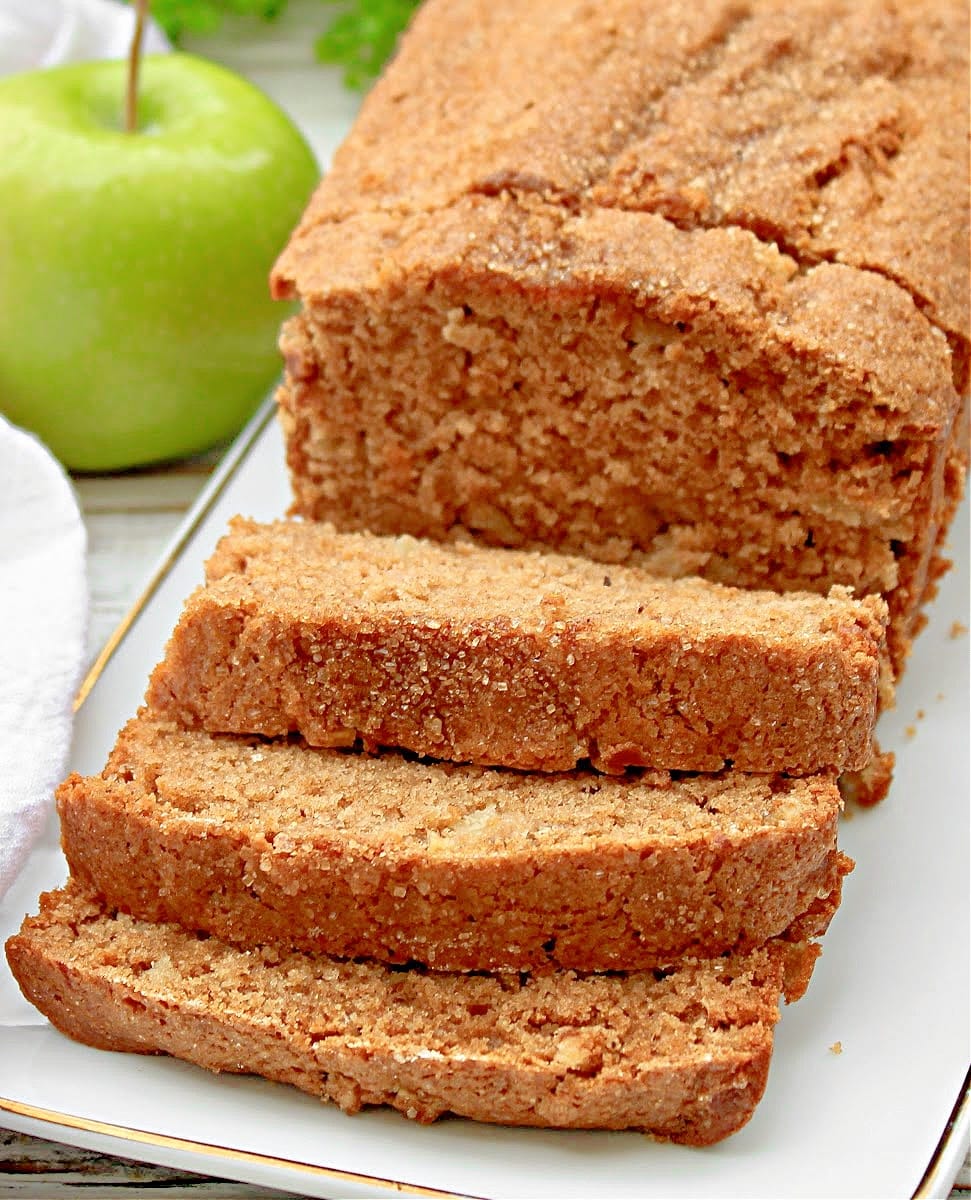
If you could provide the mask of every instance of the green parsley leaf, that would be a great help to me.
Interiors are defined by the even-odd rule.
[[[321,4],[339,5],[340,9],[314,43],[318,61],[343,68],[345,86],[361,91],[374,80],[394,50],[399,36],[418,4],[419,0],[321,0]],[[199,36],[215,33],[226,16],[247,16],[270,22],[281,15],[289,0],[151,0],[151,14],[174,44],[186,35]]]
[[[398,38],[418,4],[418,0],[355,0],[343,5],[344,11],[334,18],[329,27],[315,42],[315,52],[321,62],[343,67],[345,86],[357,90],[365,88],[380,72],[385,63],[394,51]]]
[[[152,0],[150,10],[153,17],[172,41],[177,43],[184,34],[203,35],[215,33],[226,15],[253,16],[269,22],[279,16],[286,6],[287,0]]]

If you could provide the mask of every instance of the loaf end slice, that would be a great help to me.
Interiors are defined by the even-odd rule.
[[[7,960],[25,995],[65,1034],[98,1048],[173,1055],[217,1072],[257,1073],[339,1104],[348,1113],[375,1104],[391,1105],[414,1120],[429,1122],[449,1112],[491,1123],[571,1128],[638,1129],[685,1144],[706,1145],[725,1137],[747,1123],[765,1087],[786,966],[800,948],[774,943],[748,955],[688,963],[674,971],[585,976],[567,972],[536,975],[446,975],[256,949],[246,952],[186,933],[177,926],[144,924],[106,908],[93,896],[71,885],[41,898],[41,911],[7,942]]]

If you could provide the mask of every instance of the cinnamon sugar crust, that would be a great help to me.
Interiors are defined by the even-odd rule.
[[[899,668],[942,565],[937,548],[963,485],[966,445],[968,251],[966,10],[959,4],[705,3],[692,7],[622,2],[578,13],[570,3],[489,4],[466,0],[426,6],[339,155],[275,270],[276,292],[301,298],[305,312],[283,332],[288,378],[280,400],[297,512],[354,527],[443,538],[471,534],[500,545],[551,545],[611,561],[646,556],[654,570],[705,576],[740,586],[827,590],[834,582],[889,596],[893,658]]]
[[[142,1053],[167,1053],[217,1072],[257,1073],[333,1102],[351,1113],[373,1104],[391,1105],[412,1119],[428,1123],[449,1112],[492,1123],[572,1128],[638,1129],[688,1145],[709,1145],[745,1125],[764,1091],[780,999],[787,975],[811,971],[812,950],[777,941],[747,955],[685,962],[672,972],[570,973],[449,975],[256,948],[238,951],[213,938],[202,939],[174,925],[147,925],[103,906],[95,896],[71,885],[41,898],[41,912],[6,943],[8,962],[24,993],[64,1034],[99,1048]]]
[[[551,965],[587,971],[665,967],[678,958],[754,949],[775,936],[803,942],[823,934],[840,898],[841,879],[851,864],[836,848],[839,795],[832,775],[803,779],[739,774],[679,777],[659,771],[615,780],[585,772],[546,776],[410,761],[388,753],[378,758],[287,743],[186,732],[146,711],[124,728],[101,776],[69,778],[57,791],[63,846],[74,878],[85,881],[111,904],[147,921],[176,921],[244,947],[262,943],[389,962],[417,961],[442,970],[527,969]]]
[[[544,771],[568,770],[585,758],[607,772],[660,764],[670,770],[715,771],[732,762],[737,770],[803,773],[863,766],[869,758],[880,683],[885,610],[879,599],[854,600],[840,588],[827,597],[744,592],[694,579],[657,579],[634,567],[605,567],[578,558],[334,532],[329,526],[291,521],[264,525],[237,519],[207,566],[208,584],[192,595],[147,691],[149,705],[191,728],[275,736],[298,732],[314,745],[396,746],[439,759]]]

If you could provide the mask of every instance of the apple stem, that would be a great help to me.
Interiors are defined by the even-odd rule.
[[[135,14],[135,24],[129,53],[125,107],[125,132],[134,134],[137,130],[138,79],[144,30],[147,18],[149,0],[134,0]]]

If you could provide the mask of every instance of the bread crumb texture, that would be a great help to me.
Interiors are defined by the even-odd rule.
[[[544,771],[568,770],[586,758],[612,774],[634,766],[714,772],[729,764],[746,771],[808,773],[866,766],[885,667],[885,605],[874,596],[855,601],[844,587],[825,596],[742,591],[698,579],[668,580],[627,565],[609,568],[574,557],[338,532],[328,526],[293,521],[264,525],[237,519],[207,566],[208,584],[192,596],[148,691],[150,705],[185,724],[219,732],[302,735],[314,745],[396,746],[435,758]]]
[[[144,924],[107,908],[75,885],[43,897],[41,911],[7,942],[8,962],[28,998],[67,1034],[100,1048],[175,1055],[216,1071],[255,1072],[334,1101],[350,1113],[372,1104],[388,1104],[422,1122],[451,1112],[494,1123],[583,1128],[642,1129],[663,1138],[701,1146],[725,1136],[747,1122],[764,1088],[785,973],[806,954],[804,947],[774,942],[747,955],[681,963],[675,970],[586,975],[571,972],[448,975],[262,949],[241,951],[170,925]]]
[[[872,807],[887,797],[892,783],[895,760],[895,753],[883,750],[874,740],[873,755],[866,767],[858,771],[845,772],[839,776],[838,785],[841,795],[848,806]],[[852,807],[848,807],[844,816],[849,817],[852,813]]]
[[[555,966],[589,970],[666,967],[676,958],[751,949],[776,936],[800,941],[822,935],[839,901],[842,878],[851,864],[835,845],[840,799],[832,774],[804,779],[735,773],[681,777],[658,771],[611,779],[589,771],[543,776],[310,748],[303,744],[190,733],[145,712],[123,731],[101,777],[71,777],[58,792],[64,850],[74,876],[85,880],[112,904],[150,921],[174,920],[244,946],[265,943],[456,970]]]

